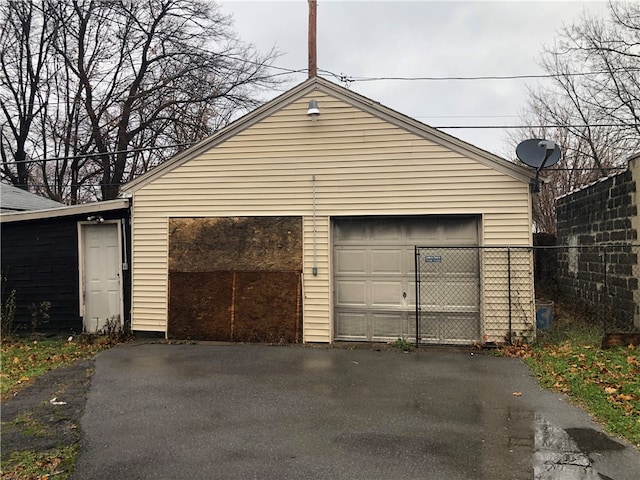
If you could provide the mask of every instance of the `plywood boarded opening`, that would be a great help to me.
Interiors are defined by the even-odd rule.
[[[170,338],[230,341],[274,342],[298,342],[301,338],[301,323],[302,219],[298,217],[227,217],[221,218],[171,219],[169,223],[169,317],[168,334]]]

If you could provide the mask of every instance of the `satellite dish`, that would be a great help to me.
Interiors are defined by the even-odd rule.
[[[561,151],[559,146],[553,141],[542,139],[529,139],[520,143],[516,148],[516,154],[519,160],[527,165],[536,169],[536,176],[530,185],[530,191],[534,193],[540,192],[540,186],[539,175],[541,170],[557,163],[561,156]]]
[[[557,163],[561,156],[561,148],[554,142],[549,140],[539,139],[529,139],[520,143],[516,148],[516,154],[519,160],[529,166],[534,168],[538,171],[551,166]]]

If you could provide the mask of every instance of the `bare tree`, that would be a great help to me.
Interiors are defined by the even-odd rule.
[[[44,107],[47,101],[47,92],[46,83],[51,73],[49,67],[52,32],[56,29],[48,23],[50,17],[46,14],[47,2],[23,2],[18,1],[4,3],[0,8],[3,27],[0,31],[0,66],[2,73],[0,80],[0,108],[2,112],[0,131],[1,161],[2,159],[1,173],[15,185],[27,191],[29,184],[28,150],[33,148],[30,136],[34,120]]]
[[[611,2],[609,6],[609,18],[600,19],[584,15],[577,24],[563,28],[553,46],[545,49],[542,64],[548,74],[553,76],[552,86],[531,88],[529,92],[529,106],[524,115],[524,121],[532,125],[550,125],[547,129],[531,128],[512,140],[519,141],[527,136],[553,139],[563,147],[563,158],[559,164],[546,172],[548,180],[534,200],[534,219],[536,230],[555,234],[555,198],[612,173],[633,153],[640,149],[640,4]]]
[[[88,195],[103,199],[115,198],[120,185],[170,157],[186,144],[205,137],[237,115],[258,105],[259,91],[279,85],[279,81],[269,74],[268,64],[277,56],[273,51],[262,54],[239,40],[231,28],[231,18],[222,15],[213,2],[197,0],[98,1],[94,0],[44,1],[50,23],[56,26],[49,43],[52,57],[44,63],[53,74],[35,90],[39,94],[47,90],[49,101],[42,106],[38,123],[29,125],[28,138],[43,152],[59,160],[37,163],[33,175],[44,193],[53,198],[64,198],[73,203],[81,201]],[[5,177],[16,183],[11,175],[17,167],[16,156],[7,154],[7,161],[3,164]],[[92,190],[98,184],[99,191]]]

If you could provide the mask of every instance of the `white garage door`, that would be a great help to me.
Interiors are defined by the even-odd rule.
[[[334,258],[334,307],[336,340],[391,341],[400,338],[415,339],[415,263],[414,246],[478,246],[478,217],[459,216],[441,217],[411,217],[355,217],[334,219],[333,226]],[[445,343],[456,339],[431,338],[430,341]],[[472,273],[475,277],[473,283],[477,289],[478,270],[476,265]],[[474,330],[479,331],[479,316]]]

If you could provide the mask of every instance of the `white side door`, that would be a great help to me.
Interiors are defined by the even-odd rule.
[[[111,223],[89,224],[81,224],[80,228],[81,246],[81,314],[83,318],[83,327],[85,332],[94,333],[103,329],[107,320],[116,319],[122,324],[123,314],[122,291],[122,281],[120,237],[120,222]]]

